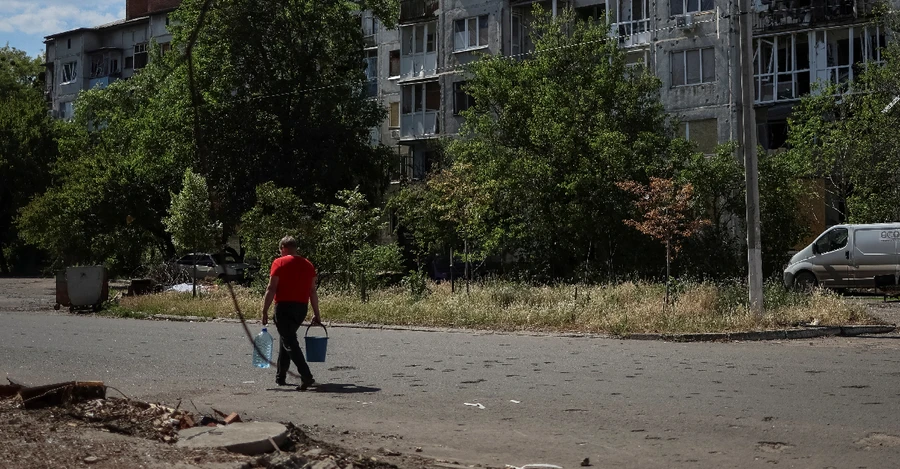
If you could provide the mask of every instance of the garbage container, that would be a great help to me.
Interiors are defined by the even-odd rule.
[[[108,299],[108,276],[105,266],[84,266],[82,267],[70,267],[66,269],[66,287],[71,311],[79,309],[91,309],[98,312],[103,302]]]

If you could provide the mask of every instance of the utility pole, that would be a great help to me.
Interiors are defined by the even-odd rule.
[[[742,147],[744,159],[746,194],[746,209],[749,291],[750,308],[752,313],[758,317],[763,315],[763,281],[761,256],[757,144],[758,143],[754,106],[755,95],[754,90],[752,20],[751,0],[738,0],[739,6],[741,58],[741,71]]]

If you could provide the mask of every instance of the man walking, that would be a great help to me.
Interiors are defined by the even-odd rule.
[[[308,312],[308,305],[311,304],[314,314],[311,324],[320,324],[321,320],[315,284],[316,274],[315,268],[309,260],[297,254],[298,243],[296,239],[287,235],[281,240],[279,245],[281,256],[272,263],[269,282],[265,295],[262,314],[262,323],[265,327],[268,322],[268,311],[274,299],[275,305],[274,321],[280,337],[280,344],[276,367],[276,384],[286,385],[286,376],[292,360],[301,375],[301,384],[297,390],[304,391],[315,382],[298,343],[297,332]]]

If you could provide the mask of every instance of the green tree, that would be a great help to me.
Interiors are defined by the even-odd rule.
[[[195,173],[191,169],[187,169],[183,175],[181,191],[171,196],[171,203],[168,214],[164,221],[167,231],[171,234],[175,247],[182,253],[191,251],[198,252],[207,252],[215,249],[218,237],[219,225],[211,220],[211,208],[207,186],[205,178]]]
[[[194,252],[213,252],[216,247],[216,241],[220,236],[221,224],[212,222],[211,215],[211,206],[205,178],[195,173],[191,169],[187,169],[184,174],[180,193],[171,195],[171,203],[167,217],[163,221],[167,230],[172,236],[174,245],[181,253]],[[193,287],[193,293],[196,297],[196,256],[194,256],[192,281]]]
[[[197,103],[198,127],[195,169],[208,178],[218,217],[228,226],[236,224],[239,216],[253,206],[255,187],[269,181],[291,190],[307,203],[333,203],[336,192],[358,186],[370,197],[377,197],[385,187],[389,152],[385,147],[369,145],[370,129],[380,124],[385,116],[384,107],[364,94],[363,40],[358,12],[369,8],[379,14],[386,28],[397,18],[397,0],[326,2],[310,0],[221,0],[208,11],[193,48]],[[199,23],[202,0],[186,0],[174,15],[173,44],[183,48]]]
[[[831,205],[849,222],[857,223],[891,222],[900,219],[900,206],[896,202],[900,197],[900,136],[896,130],[900,124],[900,107],[893,101],[900,93],[900,43],[890,40],[882,51],[884,63],[877,66],[859,67],[863,72],[854,82],[820,87],[812,94],[804,97],[795,108],[789,121],[789,139],[790,151],[807,176],[825,180],[825,190],[832,195],[825,200],[846,203],[845,209],[838,204]],[[900,18],[894,12],[880,19],[891,31],[900,26]]]
[[[660,81],[644,68],[628,66],[623,52],[605,26],[576,20],[570,10],[553,19],[536,7],[536,20],[531,26],[536,50],[527,60],[515,61],[486,58],[469,65],[466,89],[476,104],[464,113],[465,123],[458,138],[448,146],[452,169],[472,165],[466,176],[491,204],[483,224],[499,228],[495,251],[515,253],[534,277],[543,279],[572,278],[579,269],[594,260],[610,275],[641,264],[631,253],[642,253],[647,242],[625,234],[629,230],[622,224],[630,208],[625,196],[614,184],[626,180],[646,181],[652,175],[668,175],[689,153],[686,145],[676,143],[659,99]]]
[[[309,256],[314,246],[314,235],[310,208],[305,207],[300,199],[288,188],[278,187],[271,181],[256,187],[256,204],[242,216],[239,232],[242,240],[242,246],[246,248],[247,255],[259,260],[261,266],[268,266],[278,255],[278,246],[281,239],[288,234],[296,236],[300,244],[298,252]]]
[[[6,46],[0,48],[0,273],[6,274],[10,272],[10,257],[22,252],[14,221],[19,210],[46,187],[50,179],[49,170],[57,155],[57,149],[54,139],[54,128],[46,109],[46,103],[43,97],[43,68],[40,58],[28,57],[25,52]]]
[[[148,249],[155,250],[160,258],[174,255],[175,249],[162,221],[170,204],[170,193],[178,189],[184,170],[192,165],[193,146],[189,134],[190,115],[184,112],[188,103],[187,94],[179,80],[174,55],[160,56],[158,47],[153,47],[151,63],[127,81],[116,81],[106,88],[81,92],[75,104],[75,118],[71,121],[58,123],[58,143],[60,155],[53,169],[53,185],[22,210],[18,222],[22,238],[29,243],[47,250],[57,265],[69,265],[77,262],[104,263],[116,274],[128,275],[142,263]]]
[[[343,287],[348,290],[354,281],[363,300],[367,300],[367,290],[374,285],[380,273],[400,271],[401,255],[397,244],[378,244],[376,238],[385,225],[382,215],[382,210],[378,208],[369,208],[369,204],[364,195],[357,189],[340,191],[337,195],[338,203],[329,205],[317,204],[317,208],[322,212],[323,216],[317,227],[317,240],[314,258],[323,279],[338,273],[343,274]]]

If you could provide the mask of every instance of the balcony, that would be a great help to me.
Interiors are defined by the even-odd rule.
[[[846,24],[871,17],[877,0],[762,0],[762,4],[756,8],[753,23],[754,33],[774,32],[800,28]]]
[[[113,76],[105,76],[103,77],[93,78],[89,80],[89,84],[88,89],[93,89],[98,86],[101,90],[105,88],[118,79]]]
[[[401,116],[401,139],[406,140],[412,140],[436,136],[438,132],[438,111],[426,111],[424,112],[418,112],[411,114],[406,114]]]
[[[439,7],[439,0],[400,0],[400,24],[429,20],[433,18]]]
[[[624,47],[631,47],[649,44],[650,40],[650,26],[649,19],[642,19],[638,20],[616,23],[611,25],[612,34],[618,37],[620,45]]]
[[[437,53],[425,53],[401,57],[401,66],[400,75],[402,79],[420,78],[435,74],[437,66]]]

